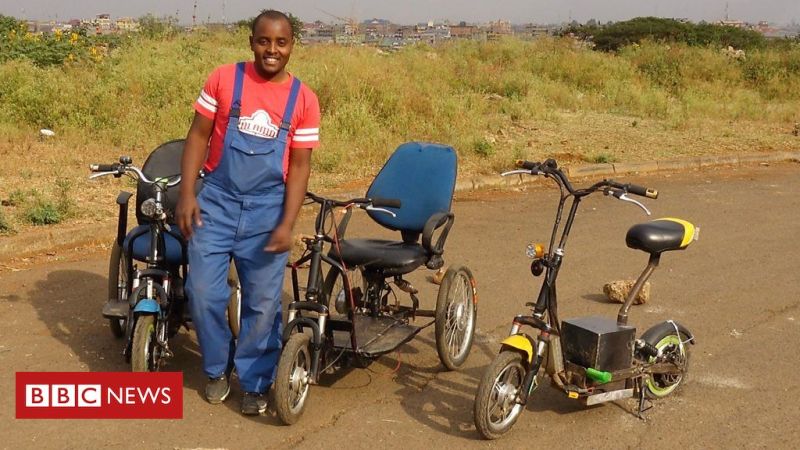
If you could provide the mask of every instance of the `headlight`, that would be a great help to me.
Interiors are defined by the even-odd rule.
[[[141,205],[140,210],[142,214],[148,217],[154,218],[157,213],[157,207],[155,199],[150,198],[144,201]]]

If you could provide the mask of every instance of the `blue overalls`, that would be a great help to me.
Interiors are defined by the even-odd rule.
[[[282,329],[281,302],[284,271],[289,253],[269,253],[264,251],[273,230],[280,222],[283,212],[285,185],[283,174],[283,162],[291,120],[301,82],[294,77],[278,134],[273,140],[241,133],[238,127],[245,63],[237,63],[233,98],[219,166],[204,178],[204,186],[197,198],[201,213],[203,225],[195,228],[188,249],[189,271],[187,285],[193,320],[201,350],[205,375],[213,378],[228,373],[235,365],[242,389],[246,392],[265,392],[274,381],[275,369],[280,354]],[[228,326],[226,312],[230,291],[227,281],[229,261],[232,254],[242,287],[240,335],[236,344]]]

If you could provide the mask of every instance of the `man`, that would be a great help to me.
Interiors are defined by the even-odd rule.
[[[273,381],[281,347],[281,297],[284,272],[294,223],[305,196],[310,169],[311,150],[319,145],[319,105],[316,95],[285,69],[293,48],[293,32],[290,20],[281,11],[265,10],[255,18],[251,27],[250,46],[255,59],[251,62],[221,66],[211,74],[194,106],[195,116],[187,136],[182,163],[182,182],[176,214],[179,227],[189,242],[187,292],[203,359],[203,369],[209,380],[205,390],[206,399],[213,404],[224,402],[230,391],[229,376],[235,366],[244,395],[241,407],[243,415],[258,415],[266,410],[266,393]],[[238,340],[234,341],[226,320],[226,306],[230,295],[226,278],[231,256],[235,262],[242,287],[241,324]],[[206,173],[203,190],[195,197],[194,187],[201,165]]]

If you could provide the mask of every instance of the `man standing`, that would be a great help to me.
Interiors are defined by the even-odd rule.
[[[206,399],[213,404],[222,403],[230,392],[229,375],[235,366],[243,392],[242,414],[256,415],[266,411],[266,393],[273,381],[281,347],[281,298],[284,270],[291,242],[292,228],[305,196],[310,170],[311,150],[319,145],[319,104],[315,94],[285,69],[294,46],[292,24],[286,14],[267,9],[256,17],[251,26],[250,47],[254,55],[252,62],[221,66],[211,74],[194,106],[195,116],[187,136],[182,163],[182,180],[176,221],[189,242],[187,292],[202,354],[204,372],[210,378],[205,390]],[[241,324],[238,340],[234,341],[225,317],[229,294],[227,275],[231,256],[235,262],[242,287]],[[206,173],[203,189],[196,198],[193,190],[201,165]]]

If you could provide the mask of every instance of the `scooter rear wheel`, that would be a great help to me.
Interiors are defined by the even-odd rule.
[[[479,385],[474,404],[474,421],[477,429],[484,439],[497,439],[503,435],[511,429],[524,409],[523,405],[517,403],[518,395],[522,387],[527,370],[522,355],[515,351],[506,350],[501,352],[486,369]]]
[[[297,422],[303,414],[307,402],[311,367],[310,340],[308,335],[301,333],[294,333],[289,339],[282,350],[277,368],[274,386],[274,404],[278,416],[285,425],[291,425]]]
[[[118,245],[115,239],[112,245],[112,250],[109,265],[108,290],[108,301],[126,301],[127,299],[121,297],[121,292],[127,293],[128,279],[128,274],[126,258],[124,258],[121,246]],[[125,334],[126,324],[127,320],[120,318],[109,318],[109,328],[115,338],[122,338]]]
[[[675,363],[682,372],[678,374],[655,374],[645,380],[644,387],[645,394],[652,399],[663,398],[673,393],[682,384],[686,382],[689,364],[689,338],[681,331],[676,331],[674,326],[668,323],[662,323],[650,329],[642,336],[643,340],[658,349],[662,356],[658,357],[660,361],[667,361]],[[657,358],[650,358],[650,362],[655,362]]]

